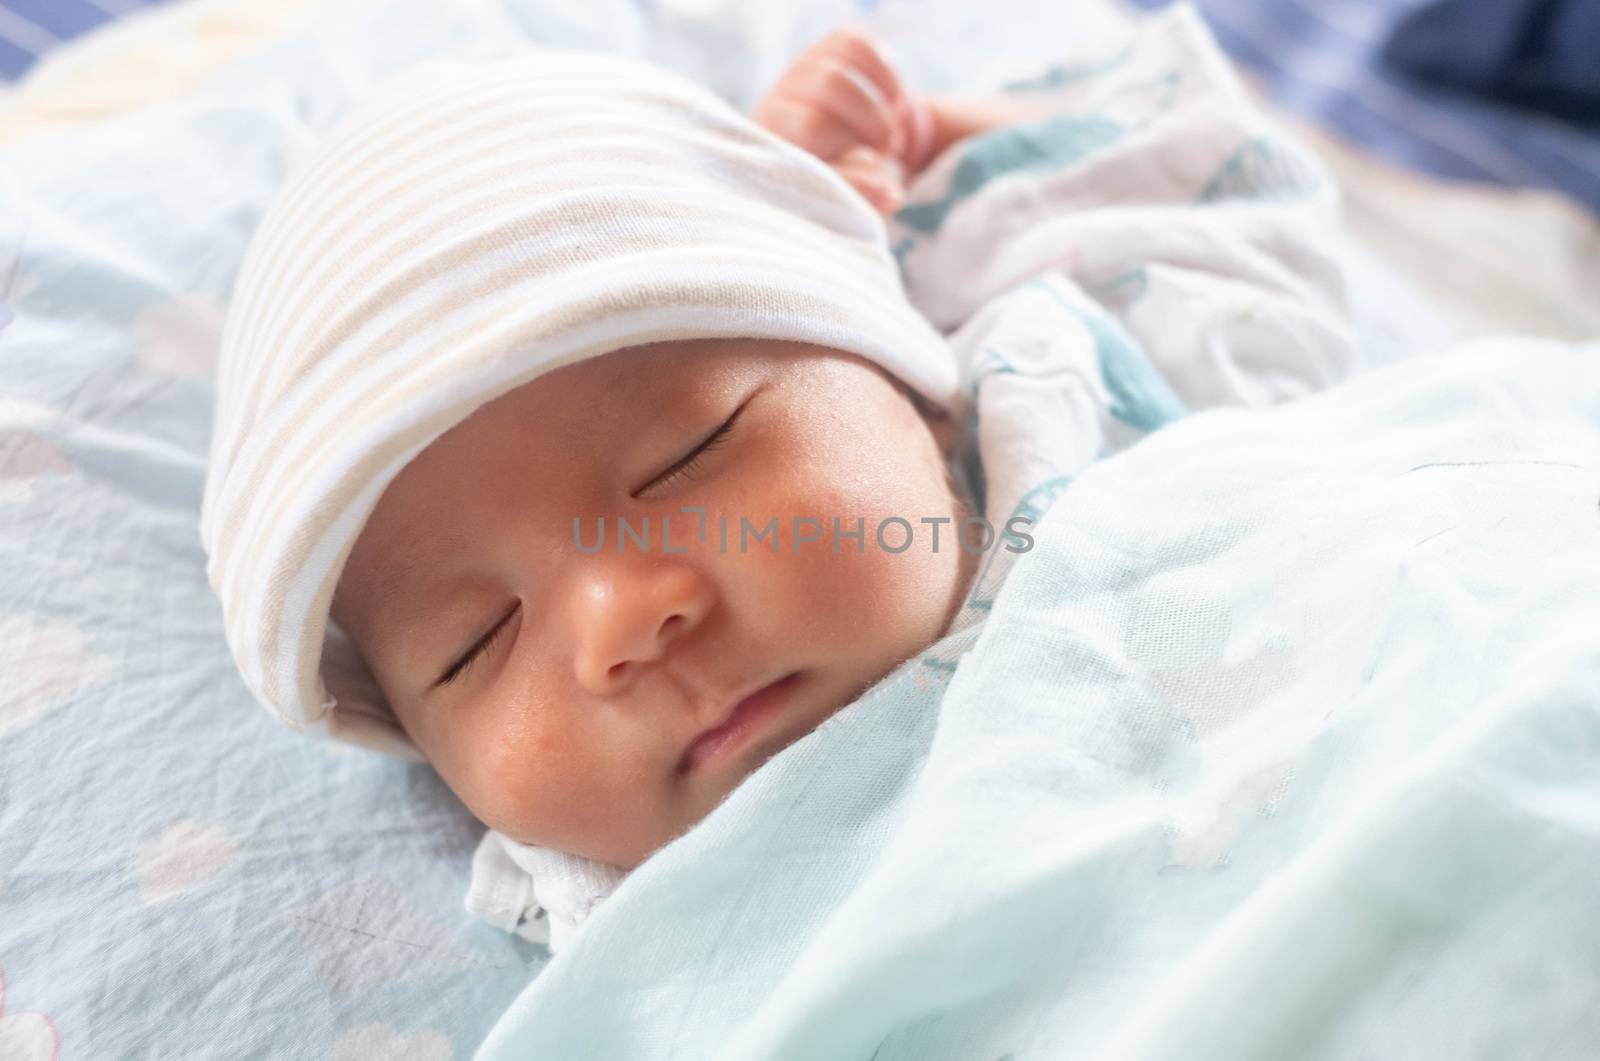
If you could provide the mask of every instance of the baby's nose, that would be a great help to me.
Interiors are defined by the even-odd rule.
[[[581,561],[584,567],[573,619],[576,633],[575,676],[581,685],[596,696],[613,695],[630,685],[638,673],[665,656],[671,646],[688,636],[703,620],[713,606],[714,590],[706,575],[688,564],[657,558],[588,557]]]

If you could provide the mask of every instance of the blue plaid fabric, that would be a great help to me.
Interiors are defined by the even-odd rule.
[[[1412,32],[1425,0],[1193,0],[1229,56],[1259,75],[1274,101],[1395,162],[1435,176],[1559,190],[1600,210],[1600,115],[1591,115],[1588,122],[1568,120],[1433,80],[1394,62],[1389,47],[1396,34]],[[1508,32],[1506,20],[1481,14],[1453,21],[1449,46],[1457,62],[1493,44]],[[1170,0],[1128,0],[1135,8],[1163,7]],[[1479,4],[1476,8],[1511,7],[1507,4]]]
[[[11,82],[20,78],[44,52],[101,24],[127,13],[165,0],[0,0],[0,78]]]

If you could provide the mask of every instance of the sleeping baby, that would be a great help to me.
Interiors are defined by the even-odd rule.
[[[681,75],[619,56],[528,46],[434,60],[401,73],[358,104],[297,168],[262,221],[240,269],[225,329],[201,531],[230,646],[252,694],[293,729],[429,764],[488,830],[475,863],[470,910],[517,932],[548,913],[553,948],[630,871],[704,819],[743,781],[935,641],[979,622],[1033,521],[1082,467],[1195,408],[1270,403],[1325,387],[1350,371],[1336,259],[1329,248],[1331,193],[1312,162],[1280,142],[1194,44],[1181,17],[1108,88],[1047,81],[976,102],[918,96],[863,34],[838,32],[800,56],[749,117]],[[1167,85],[1151,72],[1186,62],[1206,75]],[[1177,209],[1210,194],[1217,202],[1198,218]]]

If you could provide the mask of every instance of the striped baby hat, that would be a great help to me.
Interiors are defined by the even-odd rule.
[[[610,53],[520,44],[482,46],[423,61],[375,84],[290,172],[246,249],[225,319],[200,528],[210,584],[220,599],[227,643],[249,690],[293,730],[419,759],[358,654],[328,614],[345,559],[385,487],[416,454],[476,408],[552,369],[626,347],[667,339],[741,337],[796,340],[832,347],[873,361],[941,407],[960,403],[954,359],[943,337],[908,304],[881,218],[831,167],[753,122],[711,91],[666,69]]]

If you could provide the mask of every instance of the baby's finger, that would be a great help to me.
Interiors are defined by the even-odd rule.
[[[857,141],[883,151],[893,153],[898,145],[897,134],[898,123],[892,105],[864,75],[836,60],[822,60],[808,68],[808,76],[791,87],[791,94],[811,102],[824,109],[855,132]]]
[[[903,205],[904,197],[898,189],[870,177],[845,175],[846,180],[880,214],[888,215],[894,213]]]
[[[934,146],[935,134],[931,112],[925,100],[908,94],[898,108],[899,125],[905,132],[902,151],[898,154],[910,174],[919,173],[929,161]]]
[[[904,166],[896,156],[888,155],[862,145],[856,145],[843,153],[833,163],[834,167],[842,171],[857,172],[876,175],[891,183],[903,183],[905,175]]]
[[[858,143],[857,135],[853,129],[837,119],[833,114],[809,101],[786,96],[769,98],[759,108],[758,121],[767,128],[821,159],[830,162]]]
[[[904,171],[897,159],[885,156],[859,145],[842,154],[833,167],[883,212],[893,212],[904,200]]]
[[[870,36],[858,27],[848,26],[834,31],[821,43],[822,53],[838,58],[847,66],[856,70],[869,79],[892,109],[900,98],[907,94],[902,78]]]

